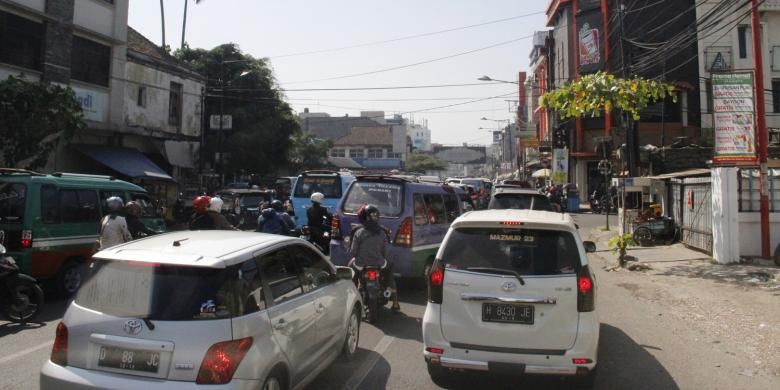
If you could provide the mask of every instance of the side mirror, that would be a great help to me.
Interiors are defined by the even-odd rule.
[[[348,267],[340,266],[336,266],[336,276],[340,279],[353,280],[354,276],[354,271],[352,268]]]
[[[595,243],[591,241],[584,241],[583,244],[586,253],[592,253],[596,252],[597,248]]]

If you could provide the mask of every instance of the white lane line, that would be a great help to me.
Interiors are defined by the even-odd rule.
[[[51,340],[38,345],[27,349],[22,350],[16,353],[0,358],[0,365],[25,355],[39,350],[47,347],[51,347],[53,343],[53,340]]]
[[[376,364],[381,356],[395,339],[394,337],[385,334],[382,338],[372,350],[374,352],[355,372],[346,383],[344,387],[345,390],[355,390],[360,385]]]

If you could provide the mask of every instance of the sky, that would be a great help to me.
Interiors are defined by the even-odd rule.
[[[196,5],[194,0],[189,0],[186,40],[190,46],[209,49],[226,42],[237,43],[244,52],[260,58],[268,58],[280,87],[289,90],[284,94],[295,111],[327,112],[332,116],[357,116],[362,111],[384,111],[388,116],[399,113],[417,123],[426,121],[432,132],[432,142],[448,144],[489,144],[492,139],[491,131],[513,117],[511,100],[517,101],[517,86],[513,84],[481,82],[476,79],[485,75],[497,80],[516,81],[518,72],[528,70],[533,32],[546,29],[544,13],[548,0],[327,0],[202,0]],[[156,43],[161,43],[160,1],[155,0],[130,0],[129,25]],[[184,0],[165,0],[166,43],[175,48],[180,47]],[[409,89],[333,91],[294,91],[290,89],[391,87],[476,84],[453,87]],[[457,30],[435,34],[428,34],[453,29]],[[335,50],[356,45],[361,47]],[[402,69],[376,72],[397,67]]]

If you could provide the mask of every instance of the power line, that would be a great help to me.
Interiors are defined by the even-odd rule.
[[[509,40],[483,47],[467,51],[427,60],[409,64],[359,73],[338,76],[326,78],[290,82],[282,83],[288,85],[335,80],[358,77],[363,76],[381,73],[408,68],[440,61],[470,54],[517,42],[526,39],[532,38],[533,34]]]
[[[410,89],[418,89],[459,87],[482,86],[492,85],[488,83],[482,82],[480,83],[448,84],[432,85],[404,86],[365,87],[343,88],[293,88],[289,89],[285,88],[278,88],[273,91],[286,92],[302,92],[325,91],[352,91],[375,90],[387,90]],[[212,90],[235,91],[268,91],[268,89],[258,88],[216,88]]]
[[[482,23],[463,26],[431,32],[418,34],[402,37],[365,43],[346,46],[315,50],[293,53],[269,57],[272,59],[284,58],[291,57],[340,51],[351,49],[383,44],[407,40],[430,36],[451,32],[488,25],[514,20],[544,13],[544,11],[504,18],[490,21]]]

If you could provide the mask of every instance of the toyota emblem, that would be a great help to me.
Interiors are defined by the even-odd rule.
[[[506,292],[511,292],[516,290],[517,286],[514,282],[508,282],[510,281],[506,282],[501,285],[501,289]]]
[[[130,335],[135,335],[139,334],[142,328],[143,323],[141,320],[137,319],[133,319],[126,321],[123,328],[125,332],[126,333]]]

